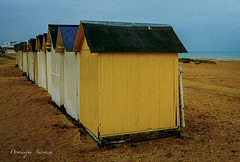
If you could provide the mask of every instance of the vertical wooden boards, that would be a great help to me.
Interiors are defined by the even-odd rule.
[[[99,105],[98,100],[98,70],[98,54],[94,53],[90,53],[88,49],[86,41],[84,41],[82,50],[80,52],[80,122],[85,126],[97,137],[98,135],[98,115],[99,117],[98,110]]]
[[[45,57],[45,53],[43,51],[39,51],[37,52],[38,54],[37,53],[38,59],[38,85],[43,88],[47,90],[47,86],[46,81],[47,83],[46,72]]]
[[[52,59],[51,57],[52,64],[51,62],[52,66],[51,78],[52,80],[52,88],[51,90],[52,94],[52,98],[55,103],[59,106],[63,105],[64,103],[63,90],[64,89],[63,84],[63,70],[64,66],[63,59],[64,56],[59,53],[52,53]]]
[[[33,52],[30,52],[28,53],[29,57],[29,79],[32,81],[34,81],[34,56]]]
[[[177,121],[177,88],[176,86],[178,81],[175,73],[173,72],[177,66],[177,54],[156,54],[152,53],[148,54],[142,54],[134,53],[124,54],[109,53],[105,54],[99,54],[101,58],[100,89],[100,103],[103,105],[100,105],[100,132],[102,137],[120,134],[124,134],[157,130],[166,129],[173,129],[177,127],[176,119]]]
[[[34,65],[35,79],[35,84],[38,84],[38,57],[37,52],[34,52]]]
[[[184,105],[184,101],[183,92],[183,88],[182,73],[182,68],[183,67],[179,66],[179,89],[180,103],[180,111],[181,123],[181,127],[183,127],[184,129],[185,125],[185,120]]]
[[[47,81],[48,89],[48,93],[52,95],[51,88],[52,90],[52,77],[51,79],[52,73],[52,68],[51,64],[52,60],[52,51],[55,49],[52,49],[49,53],[47,50],[46,54],[47,60],[46,62],[47,66]]]
[[[23,73],[24,71],[27,75],[28,65],[28,56],[27,52],[23,52],[22,55],[23,59],[22,66]]]
[[[65,53],[64,54],[64,102],[64,107],[65,107],[68,114],[77,120],[79,119],[79,117],[78,112],[79,114],[78,107],[78,87],[77,81],[78,81],[77,77],[78,77],[77,71],[78,73],[77,66],[77,57],[75,53],[76,52],[67,52]]]

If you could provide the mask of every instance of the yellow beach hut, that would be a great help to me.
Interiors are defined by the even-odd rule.
[[[79,120],[79,84],[80,70],[79,63],[80,65],[79,58],[79,53],[76,53],[72,51],[79,25],[61,25],[59,26],[58,27],[58,31],[55,57],[58,57],[63,62],[59,62],[60,70],[60,82],[58,92],[62,93],[64,93],[59,96],[63,96],[64,104],[67,113],[72,117],[77,120]]]
[[[139,137],[134,135],[155,134],[162,130],[167,130],[174,131],[179,129],[180,123],[179,103],[178,80],[178,53],[187,52],[171,26],[167,25],[134,23],[81,21],[76,38],[74,46],[74,52],[80,52],[80,121],[95,138],[102,143],[107,143],[114,140],[122,140],[130,138]]]

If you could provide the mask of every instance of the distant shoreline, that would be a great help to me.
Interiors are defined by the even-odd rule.
[[[203,59],[209,59],[226,60],[240,60],[240,52],[191,52],[187,53],[181,53],[179,54],[179,58],[186,58]]]

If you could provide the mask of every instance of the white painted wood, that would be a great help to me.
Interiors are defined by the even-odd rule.
[[[182,73],[182,68],[183,67],[179,66],[179,88],[180,102],[180,111],[181,123],[180,123],[183,128],[185,127],[185,121],[184,106],[184,101],[183,92],[183,88]]]

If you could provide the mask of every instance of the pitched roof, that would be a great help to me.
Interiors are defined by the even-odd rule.
[[[18,49],[18,45],[20,44],[16,44],[14,45],[14,49],[17,53]]]
[[[168,25],[160,24],[155,24],[133,23],[108,22],[90,21],[81,21],[82,27],[89,47],[91,52],[163,52],[182,53],[186,53],[187,51],[175,33],[172,27]]]
[[[35,47],[35,51],[39,50],[38,49],[37,46],[38,48],[38,36],[36,36],[36,39],[35,44],[36,42]]]
[[[75,39],[78,29],[79,25],[67,25],[69,26],[63,25],[65,26],[59,26],[60,31],[62,36],[63,41],[66,51],[68,52],[73,50],[73,46],[75,41]]]
[[[42,49],[43,41],[43,35],[38,35],[38,48],[37,46],[38,50]]]
[[[49,25],[50,36],[51,34],[52,43],[55,50],[56,47],[57,36],[58,30],[58,25],[53,25],[49,24],[48,27]]]
[[[22,51],[25,52],[27,52],[27,42],[21,42],[22,47]]]
[[[54,24],[49,24],[49,26],[48,24],[50,33],[52,41],[52,42],[54,49],[56,49],[56,45],[58,32],[58,27],[66,27],[75,26],[79,26],[77,25],[66,25]]]
[[[36,52],[36,46],[35,48],[36,44],[36,39],[32,39],[34,38],[30,39],[30,51],[32,52]]]
[[[23,51],[23,42],[20,42],[20,51]]]

